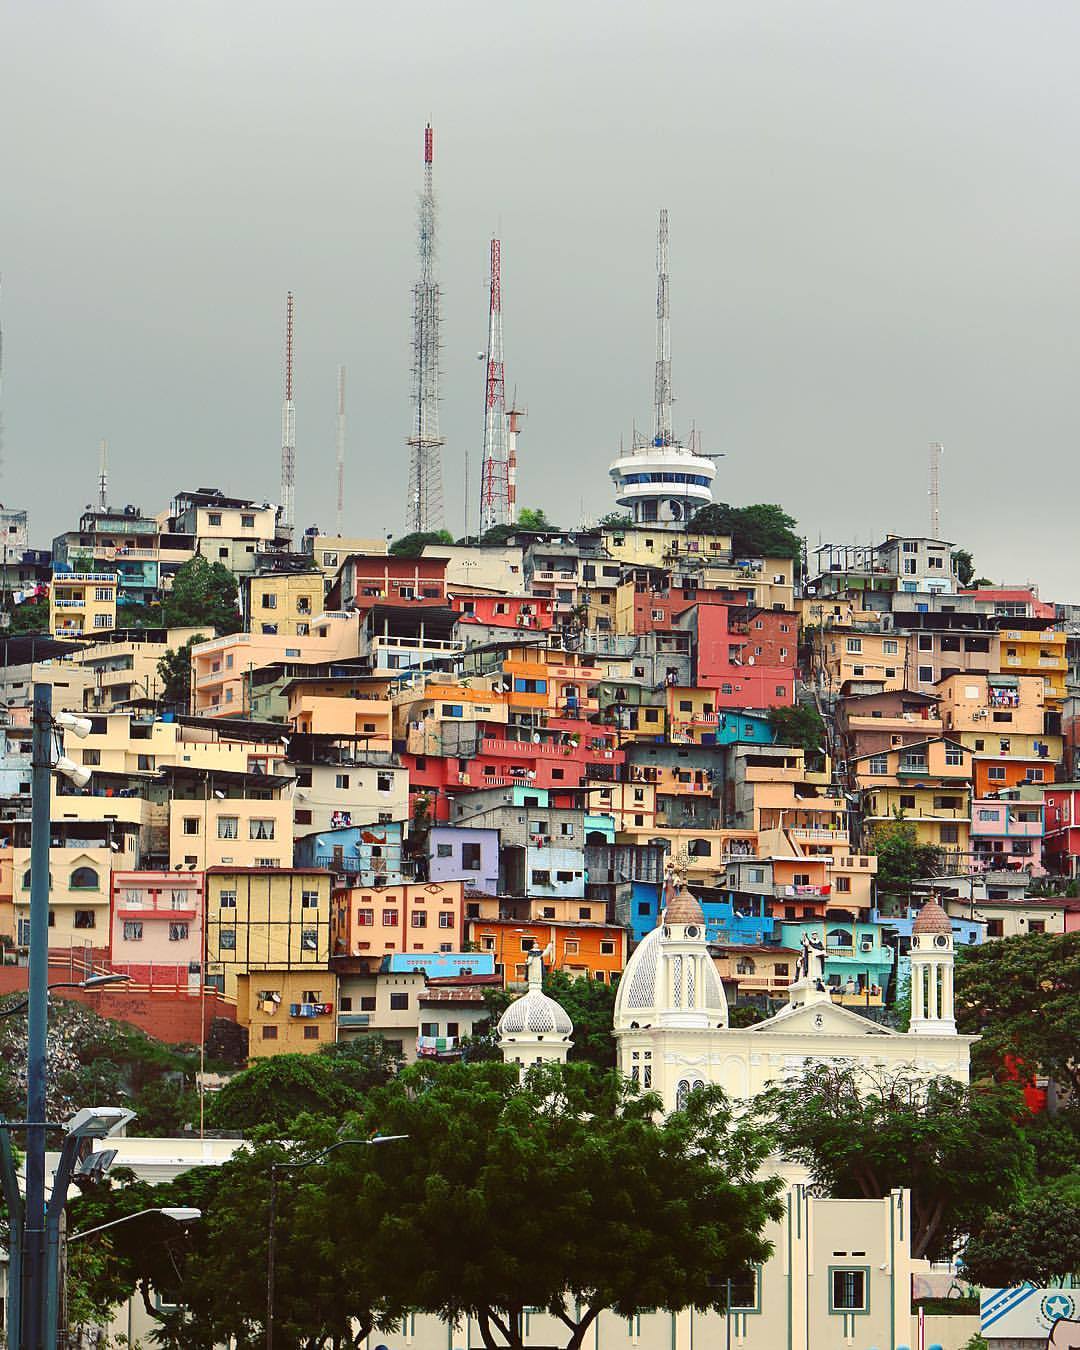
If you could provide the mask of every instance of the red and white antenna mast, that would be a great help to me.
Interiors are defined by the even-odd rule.
[[[483,458],[481,480],[480,529],[481,534],[495,526],[511,524],[505,393],[501,301],[501,246],[498,238],[493,238],[490,247],[490,287],[488,345],[485,384],[485,413]]]
[[[527,415],[527,409],[518,406],[515,390],[513,405],[507,412],[508,438],[507,468],[508,510],[509,523],[513,523],[517,518],[517,437],[521,429],[521,419]]]
[[[290,533],[294,524],[295,490],[295,410],[293,398],[293,380],[294,298],[291,290],[287,295],[286,311],[284,400],[282,414],[281,485],[281,526]]]

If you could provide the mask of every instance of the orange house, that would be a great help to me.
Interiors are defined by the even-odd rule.
[[[977,754],[973,761],[974,795],[976,799],[982,799],[1003,789],[1021,785],[1034,785],[1038,787],[1052,784],[1055,779],[1055,764],[1046,758],[986,757]]]
[[[624,968],[627,954],[627,934],[623,926],[572,921],[479,918],[466,920],[469,938],[479,950],[494,954],[496,973],[502,975],[505,984],[523,984],[527,977],[527,951],[554,947],[552,967],[573,976],[592,978],[602,982],[615,983]]]
[[[377,963],[389,954],[432,953],[462,950],[464,882],[448,881],[443,883],[410,883],[380,887],[336,888],[332,894],[330,937],[332,958],[363,958]]]

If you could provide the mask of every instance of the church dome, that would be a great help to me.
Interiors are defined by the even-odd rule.
[[[573,1024],[569,1016],[559,1003],[534,986],[509,1005],[498,1022],[497,1032],[500,1040],[549,1036],[561,1039],[569,1038],[573,1030]]]
[[[699,900],[684,886],[676,891],[665,906],[664,919],[667,924],[676,925],[698,924],[703,926],[705,922],[704,913]]]
[[[938,901],[934,898],[930,898],[923,906],[913,925],[912,935],[952,935],[952,927],[948,916]]]
[[[655,928],[644,938],[631,956],[619,982],[614,1013],[614,1025],[617,1030],[675,1024],[691,1027],[727,1027],[728,1011],[722,984],[706,945],[700,905],[693,899],[698,913],[675,921],[685,925],[697,920],[701,925],[698,936],[691,938],[673,938],[667,925]]]

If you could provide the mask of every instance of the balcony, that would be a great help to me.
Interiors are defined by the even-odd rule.
[[[371,1022],[371,1014],[366,1012],[341,1011],[338,1015],[338,1029],[361,1028],[369,1027]]]
[[[290,1016],[298,1018],[314,1018],[333,1014],[333,1003],[291,1003],[290,1008]]]
[[[53,603],[55,608],[76,608],[81,609],[85,608],[88,602],[82,599],[70,599],[54,598]]]
[[[859,992],[848,993],[834,987],[830,992],[833,1003],[840,1006],[855,1008],[881,1008],[884,1004],[883,993],[879,988],[876,993],[869,989]]]
[[[454,1036],[427,1036],[419,1035],[417,1039],[417,1055],[421,1058],[459,1058],[462,1052],[462,1041],[460,1037]]]

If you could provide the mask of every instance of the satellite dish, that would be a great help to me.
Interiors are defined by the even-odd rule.
[[[477,359],[481,361],[485,360],[486,353],[482,352],[477,352]],[[376,1350],[385,1350],[385,1347],[376,1347]]]

